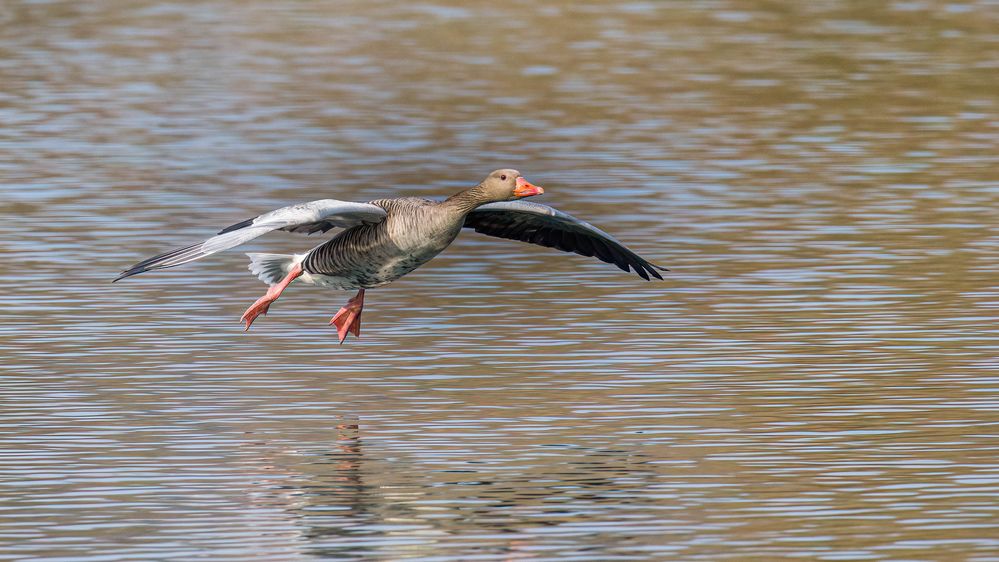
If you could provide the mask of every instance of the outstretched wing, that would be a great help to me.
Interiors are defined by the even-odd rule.
[[[523,201],[488,203],[477,208],[467,216],[464,226],[487,235],[522,241],[597,258],[605,262],[614,264],[624,271],[629,271],[629,267],[644,279],[649,280],[650,276],[663,279],[657,270],[668,271],[663,267],[654,265],[636,254],[610,235],[584,221],[549,206]]]
[[[324,232],[335,227],[347,228],[364,223],[379,223],[387,216],[385,210],[373,204],[348,202],[331,199],[322,199],[281,208],[230,226],[220,231],[218,235],[201,242],[158,255],[142,261],[121,273],[114,281],[148,271],[178,266],[242,244],[273,230],[283,230],[310,234],[320,231]]]

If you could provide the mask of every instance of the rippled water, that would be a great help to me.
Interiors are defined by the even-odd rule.
[[[6,2],[0,5],[0,282],[0,560],[101,560],[515,560],[759,559],[878,560],[999,560],[999,288],[999,149],[999,10],[994,2],[474,2]],[[327,321],[349,295],[296,285],[246,334],[237,318],[263,291],[239,252],[109,285],[120,268],[265,210],[307,199],[451,194],[499,166],[514,166],[548,190],[542,200],[600,225],[671,271],[664,283],[647,283],[599,262],[469,233],[425,269],[368,294],[363,337],[338,347]],[[249,248],[302,251],[317,241],[277,232]]]

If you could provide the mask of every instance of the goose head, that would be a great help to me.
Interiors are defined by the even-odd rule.
[[[530,183],[515,169],[500,169],[492,172],[479,184],[482,194],[491,202],[508,201],[515,200],[544,193],[543,188]]]

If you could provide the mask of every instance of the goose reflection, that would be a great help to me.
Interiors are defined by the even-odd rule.
[[[535,554],[536,530],[545,526],[548,538],[564,532],[575,537],[588,522],[587,515],[599,506],[617,508],[646,501],[641,491],[657,478],[644,454],[633,450],[571,446],[541,446],[535,450],[537,463],[531,468],[488,463],[471,465],[463,463],[453,470],[427,470],[418,460],[406,461],[407,456],[364,442],[359,422],[344,422],[335,427],[335,439],[329,449],[319,452],[298,451],[282,469],[287,475],[273,491],[272,500],[282,502],[289,521],[298,529],[304,553],[318,558],[341,560],[368,556],[387,557],[441,555],[444,543],[453,549],[455,537],[466,537],[464,552],[488,553],[502,559],[518,559]],[[611,525],[627,530],[632,523],[605,521],[593,528],[593,542]],[[639,525],[639,532],[649,532]]]
[[[417,474],[387,460],[367,458],[359,421],[353,420],[336,424],[331,446],[322,451],[286,450],[270,458],[266,469],[277,478],[268,483],[267,504],[282,509],[291,523],[298,528],[303,551],[310,556],[336,560],[353,559],[363,555],[375,555],[386,549],[396,552],[400,546],[408,544],[407,534],[412,531],[421,531],[421,543],[432,528],[409,503],[421,495],[418,482],[407,480]]]

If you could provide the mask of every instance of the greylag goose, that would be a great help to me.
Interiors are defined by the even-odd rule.
[[[522,241],[597,258],[628,272],[629,268],[646,280],[663,278],[657,270],[667,270],[648,262],[608,234],[588,223],[546,205],[519,200],[544,193],[543,189],[530,183],[515,169],[494,170],[479,184],[442,201],[408,197],[376,200],[362,203],[325,199],[284,207],[229,226],[207,240],[143,260],[121,273],[114,281],[148,271],[178,266],[232,248],[275,230],[312,234],[338,227],[345,230],[305,253],[296,255],[249,253],[249,270],[271,286],[267,292],[248,308],[241,318],[246,330],[295,279],[310,284],[344,290],[359,290],[329,322],[336,327],[341,345],[349,332],[359,337],[365,290],[389,284],[429,261],[451,244],[464,226],[487,235]]]

